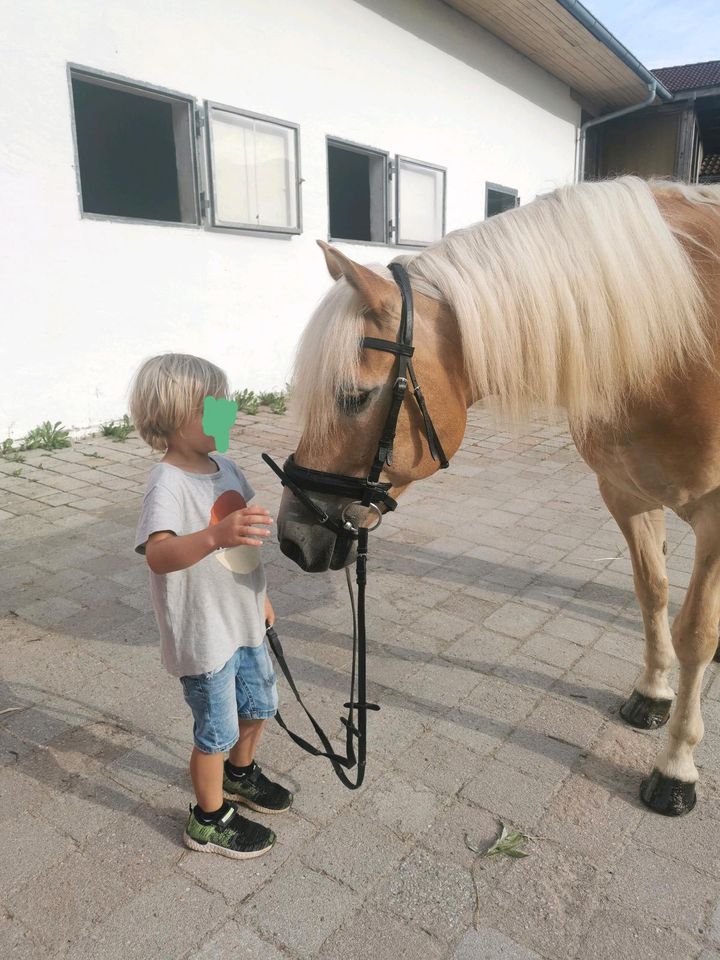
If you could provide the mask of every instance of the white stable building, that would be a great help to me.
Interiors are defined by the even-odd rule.
[[[2,137],[0,141],[2,356],[0,438],[17,437],[47,418],[80,431],[125,413],[128,380],[141,359],[168,350],[201,354],[225,367],[235,388],[282,389],[300,331],[330,281],[315,239],[331,240],[356,260],[388,262],[395,254],[430,243],[446,232],[527,201],[577,177],[577,138],[582,121],[644,100],[649,79],[644,69],[576,0],[303,0],[175,0],[95,0],[6,2],[2,3]]]

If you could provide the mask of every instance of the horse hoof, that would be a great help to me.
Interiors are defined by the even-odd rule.
[[[696,798],[695,783],[687,783],[677,779],[668,777],[655,768],[648,778],[644,779],[641,784],[640,795],[642,802],[652,810],[665,816],[681,816],[690,812],[696,804]]]
[[[620,715],[626,722],[634,727],[642,729],[655,729],[661,727],[668,721],[672,704],[672,699],[653,699],[633,690],[632,694],[620,709]]]

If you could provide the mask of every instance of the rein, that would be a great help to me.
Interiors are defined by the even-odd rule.
[[[393,511],[398,503],[387,493],[393,484],[379,481],[382,470],[393,463],[393,449],[399,414],[408,391],[408,378],[421,415],[429,452],[444,470],[449,464],[431,419],[412,364],[414,315],[412,290],[406,270],[401,264],[391,263],[389,268],[399,288],[402,300],[401,318],[397,341],[363,336],[360,347],[392,353],[398,358],[397,375],[394,383],[391,403],[370,470],[365,478],[308,469],[297,465],[292,454],[281,469],[266,452],[261,457],[321,526],[330,530],[338,537],[357,541],[356,567],[357,601],[356,607],[350,571],[345,568],[353,616],[353,649],[350,698],[344,705],[349,714],[340,718],[346,730],[346,752],[344,756],[334,750],[327,735],[303,702],[286,661],[280,640],[272,626],[267,629],[268,642],[295,697],[308,717],[324,749],[320,749],[289,729],[278,711],[276,721],[302,749],[311,754],[329,759],[338,778],[350,789],[358,789],[365,776],[367,736],[367,711],[380,709],[377,704],[366,702],[366,630],[365,597],[369,533],[380,525],[384,511]],[[308,495],[307,491],[342,497],[350,501],[343,509],[339,517],[332,517]],[[347,516],[348,507],[358,505],[375,512],[377,519],[373,526],[355,525]],[[354,781],[345,773],[357,765]],[[357,700],[354,694],[357,679]]]

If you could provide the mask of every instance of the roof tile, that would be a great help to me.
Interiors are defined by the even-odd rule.
[[[720,60],[710,61],[655,69],[652,72],[665,87],[672,93],[720,85]]]

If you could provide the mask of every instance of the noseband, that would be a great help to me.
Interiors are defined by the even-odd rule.
[[[390,269],[402,296],[401,319],[397,342],[365,336],[360,342],[362,348],[388,352],[398,357],[397,375],[394,383],[391,404],[371,467],[365,478],[308,469],[297,465],[292,454],[281,469],[266,452],[262,457],[283,483],[315,518],[318,523],[342,538],[357,540],[356,580],[358,587],[357,615],[349,570],[346,569],[353,613],[353,651],[350,699],[344,705],[348,712],[341,720],[346,729],[346,755],[342,756],[335,751],[328,737],[304,704],[287,665],[279,638],[271,626],[267,633],[269,644],[294,695],[308,717],[324,748],[319,749],[289,729],[278,712],[275,719],[297,744],[308,753],[329,759],[338,778],[350,789],[357,789],[363,782],[366,762],[366,719],[368,710],[379,710],[378,705],[366,701],[366,654],[365,593],[369,526],[354,524],[346,515],[349,506],[356,505],[375,511],[379,525],[383,512],[395,510],[397,503],[388,493],[392,484],[379,479],[383,469],[393,464],[393,450],[399,414],[408,389],[408,377],[422,417],[429,452],[442,468],[447,468],[449,464],[429,414],[413,368],[413,296],[407,272],[399,263],[390,263]],[[325,510],[308,495],[308,491],[350,499],[339,518],[330,517]],[[356,780],[350,780],[345,771],[357,765]],[[359,695],[355,699],[356,671]],[[357,726],[353,719],[357,710]],[[357,757],[354,743],[357,738]]]
[[[393,511],[398,504],[387,492],[393,484],[380,481],[381,471],[393,464],[393,450],[399,414],[408,389],[408,377],[422,417],[424,430],[431,458],[440,463],[440,468],[447,468],[449,464],[427,409],[423,393],[418,383],[412,362],[414,322],[413,296],[407,272],[400,263],[390,263],[389,268],[400,290],[402,301],[401,318],[397,341],[364,336],[359,343],[363,349],[373,349],[393,354],[398,357],[397,375],[394,383],[391,403],[370,470],[365,478],[308,469],[297,465],[292,454],[281,469],[266,453],[262,457],[280,479],[316,518],[317,522],[342,537],[358,538],[359,528],[345,517],[345,510],[339,519],[333,518],[307,495],[307,491],[348,498],[358,505],[376,510],[379,524],[383,512]]]

